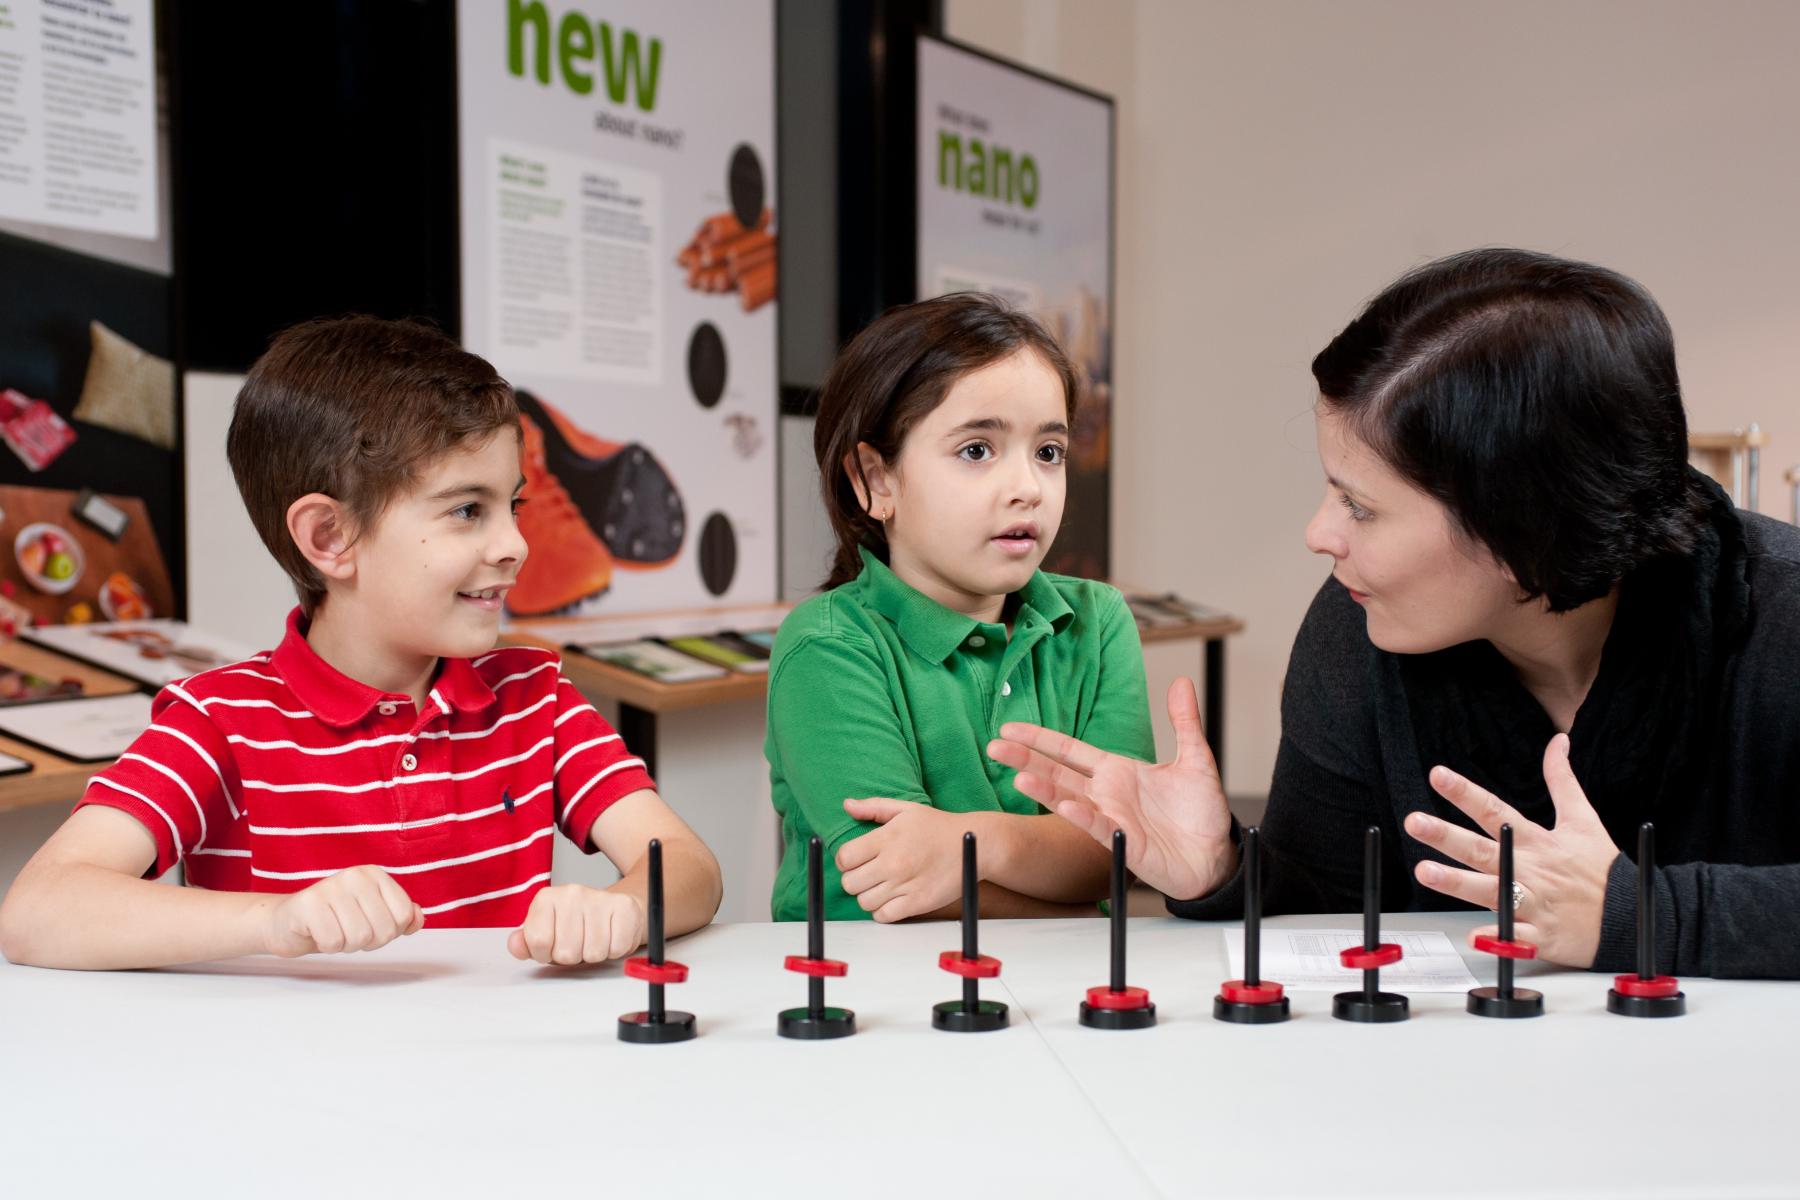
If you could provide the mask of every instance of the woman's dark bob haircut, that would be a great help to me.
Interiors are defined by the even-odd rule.
[[[1312,361],[1323,404],[1406,480],[1445,505],[1464,533],[1486,547],[1516,578],[1527,599],[1547,598],[1550,611],[1563,612],[1605,595],[1625,576],[1648,561],[1691,553],[1710,501],[1699,476],[1688,467],[1687,433],[1670,326],[1656,302],[1635,281],[1597,266],[1515,249],[1482,249],[1429,262],[1386,288]]]
[[[1069,426],[1074,427],[1081,377],[1059,344],[1034,318],[985,293],[962,292],[891,308],[859,333],[840,353],[822,386],[814,431],[815,449],[825,505],[837,543],[825,588],[834,588],[857,577],[862,571],[862,547],[886,563],[888,550],[884,526],[869,515],[859,497],[856,484],[868,489],[856,451],[859,444],[870,445],[888,465],[896,461],[909,430],[940,404],[960,377],[1024,351],[1036,353],[1061,381]]]

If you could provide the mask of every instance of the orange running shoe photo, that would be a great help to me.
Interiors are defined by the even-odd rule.
[[[526,558],[506,601],[508,612],[518,616],[541,616],[555,613],[604,592],[610,585],[613,561],[609,548],[592,531],[565,489],[546,464],[544,433],[530,416],[523,416],[521,463],[525,482],[518,519],[519,530],[528,547]]]

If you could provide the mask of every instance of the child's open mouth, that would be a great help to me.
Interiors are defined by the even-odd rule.
[[[457,592],[458,599],[486,611],[499,611],[509,587],[496,587],[477,591]]]
[[[1020,557],[1026,556],[1037,548],[1038,543],[1036,526],[1032,524],[1024,524],[1009,528],[990,540],[997,547],[1003,552]]]

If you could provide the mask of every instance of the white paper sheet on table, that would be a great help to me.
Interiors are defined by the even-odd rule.
[[[1260,977],[1282,983],[1288,991],[1344,991],[1361,987],[1362,971],[1342,967],[1337,956],[1342,949],[1362,944],[1361,930],[1271,928],[1265,925],[1261,933]],[[1382,931],[1382,940],[1402,946],[1403,959],[1381,970],[1382,989],[1403,992],[1462,992],[1478,984],[1447,935],[1439,931]],[[1223,930],[1232,976],[1241,979],[1243,968],[1243,930],[1241,926]]]

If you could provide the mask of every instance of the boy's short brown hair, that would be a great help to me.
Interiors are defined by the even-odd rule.
[[[287,511],[296,499],[316,491],[339,501],[349,512],[353,537],[370,528],[391,500],[413,483],[422,467],[454,448],[521,425],[512,389],[487,361],[463,348],[439,330],[416,322],[354,316],[305,322],[281,332],[252,367],[238,395],[227,438],[227,456],[250,517],[265,545],[294,583],[303,609],[310,615],[325,595],[324,579],[306,559],[287,530]]]

